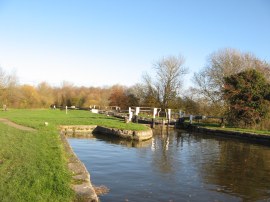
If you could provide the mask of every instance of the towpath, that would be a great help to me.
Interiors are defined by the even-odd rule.
[[[13,122],[9,120],[4,118],[0,118],[0,122],[1,122],[12,127],[16,128],[20,130],[29,131],[37,131],[37,130],[32,128],[20,125]]]

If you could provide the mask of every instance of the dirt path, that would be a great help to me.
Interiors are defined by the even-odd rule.
[[[0,118],[0,122],[4,123],[5,124],[15,128],[18,129],[26,131],[37,131],[37,130],[32,128],[16,124],[16,123],[10,121],[10,120],[2,118]]]

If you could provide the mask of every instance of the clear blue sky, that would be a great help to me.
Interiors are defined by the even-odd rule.
[[[130,86],[140,81],[143,72],[151,72],[154,62],[165,56],[182,54],[186,60],[185,65],[190,69],[190,73],[186,78],[188,85],[193,83],[189,81],[194,72],[198,71],[206,64],[208,55],[222,48],[234,48],[244,52],[251,52],[263,60],[270,61],[270,1],[266,0],[195,0],[69,0],[0,0],[0,66],[7,72],[15,71],[21,83],[37,84],[42,81],[46,81],[55,86],[60,85],[62,81],[69,81],[78,86],[100,86],[118,84]]]

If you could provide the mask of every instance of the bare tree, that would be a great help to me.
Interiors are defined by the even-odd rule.
[[[18,96],[14,96],[18,94],[17,88],[18,84],[18,80],[17,77],[15,73],[9,74],[7,74],[0,66],[0,104],[7,104],[9,105],[18,101],[16,100]]]
[[[158,92],[161,103],[162,108],[168,108],[170,104],[170,100],[171,101],[176,98],[179,93],[179,91],[183,81],[183,75],[187,73],[187,68],[184,67],[184,63],[185,61],[183,57],[181,56],[177,57],[173,56],[169,56],[171,57],[164,58],[156,63],[154,67],[156,71],[156,78],[155,85]]]
[[[209,60],[207,66],[202,69],[199,73],[194,73],[194,80],[197,85],[197,92],[201,95],[209,100],[210,102],[215,103],[221,102],[223,101],[221,92],[224,87],[224,77],[239,73],[247,69],[255,69],[263,73],[268,81],[270,81],[270,66],[268,63],[257,58],[253,55],[249,53],[242,53],[234,49],[222,49],[210,55]]]
[[[176,57],[174,56],[170,56],[157,61],[154,65],[154,67],[156,74],[154,78],[151,77],[147,74],[143,76],[144,83],[148,90],[148,95],[156,99],[156,102],[158,102],[162,108],[167,108],[170,106],[170,102],[174,100],[179,94],[180,88],[182,84],[183,80],[183,75],[187,73],[187,68],[184,67],[184,63],[185,61],[183,57],[181,56]]]

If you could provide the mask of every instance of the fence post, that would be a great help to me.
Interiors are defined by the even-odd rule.
[[[190,124],[192,124],[193,119],[193,115],[190,115]]]
[[[167,116],[168,120],[168,124],[167,125],[169,126],[171,118],[171,109],[167,109],[168,113],[168,118]]]

